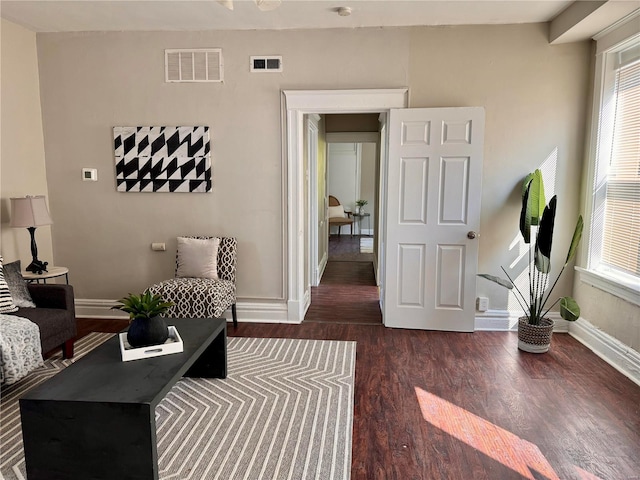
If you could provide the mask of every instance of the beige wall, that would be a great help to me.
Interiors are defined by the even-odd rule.
[[[549,46],[547,24],[534,25],[264,32],[216,32],[38,34],[38,42],[47,161],[48,191],[45,173],[34,34],[2,20],[2,252],[8,257],[29,258],[27,233],[7,229],[7,197],[29,193],[48,193],[55,225],[37,230],[41,258],[52,258],[49,232],[53,232],[56,263],[69,266],[78,298],[113,299],[172,275],[176,235],[195,233],[220,233],[239,237],[239,297],[280,300],[284,295],[282,150],[280,120],[280,89],[410,88],[410,107],[484,106],[487,114],[480,247],[480,270],[499,274],[499,265],[509,266],[515,256],[509,245],[517,235],[518,181],[558,149],[557,187],[560,209],[558,225],[573,224],[578,208],[578,189],[587,110],[590,54],[588,42]],[[122,125],[161,125],[208,125],[212,128],[213,194],[122,194],[115,191],[111,127]],[[225,61],[225,84],[164,84],[163,79],[163,49],[184,47],[222,47]],[[581,302],[585,318],[638,350],[640,346],[633,320],[638,318],[638,308],[576,282],[576,298]],[[248,55],[282,53],[286,71],[275,74],[248,74]],[[506,308],[504,291],[479,280],[477,293],[489,295],[492,309]],[[571,227],[565,227],[557,238],[555,253],[563,257]],[[81,167],[99,168],[98,183],[80,181]],[[150,242],[167,241],[167,253],[151,253]],[[561,283],[558,293],[571,292],[571,271]]]
[[[589,43],[548,46],[546,25],[263,32],[215,32],[38,34],[38,41],[48,173],[52,210],[56,211],[54,238],[58,263],[70,266],[79,298],[112,299],[172,275],[175,235],[218,232],[239,238],[239,297],[277,300],[284,297],[282,160],[279,93],[281,89],[393,88],[409,86],[411,107],[448,106],[485,106],[487,116],[480,254],[480,270],[499,273],[499,265],[509,265],[514,256],[508,247],[517,233],[518,181],[557,148],[561,225],[578,211],[578,186],[571,180],[580,173],[589,62]],[[210,194],[141,194],[116,192],[111,127],[119,125],[199,125],[211,126],[214,192]],[[206,46],[223,48],[226,81],[222,84],[167,84],[163,82],[163,49]],[[249,74],[247,57],[267,51],[284,55],[285,72],[275,74]],[[479,294],[490,294],[492,308],[505,308],[506,294],[479,281]],[[80,181],[81,167],[99,168],[98,183]],[[165,254],[150,251],[150,242],[168,242]],[[568,241],[569,231],[559,233],[557,254]],[[570,292],[571,275],[567,275],[557,293]],[[380,66],[380,58],[390,59],[393,68]],[[314,62],[308,62],[308,52],[314,52]]]
[[[482,206],[480,236],[479,271],[501,275],[500,265],[508,268],[521,254],[510,244],[519,237],[520,183],[527,173],[537,168],[557,149],[556,190],[558,197],[558,210],[553,255],[555,264],[563,264],[578,213],[586,114],[588,101],[590,42],[583,42],[552,46],[548,44],[548,30],[544,24],[518,26],[417,28],[411,31],[410,84],[410,107],[484,106],[486,114]],[[506,290],[487,281],[478,280],[478,295],[489,295],[491,309],[503,309],[508,306]],[[560,296],[572,294],[573,271],[568,268],[554,292]],[[515,264],[510,273],[517,276],[523,272],[527,258]]]
[[[640,330],[638,326],[640,317],[640,307],[594,287],[582,282],[577,277],[574,287],[574,297],[581,307],[581,317],[585,319],[608,334],[639,352],[640,350]]]
[[[183,234],[224,234],[238,237],[238,294],[241,300],[256,299],[278,300],[284,298],[284,203],[280,90],[303,89],[402,87],[408,84],[409,31],[405,29],[360,29],[324,31],[216,32],[38,34],[38,41],[48,173],[52,209],[56,212],[55,246],[57,262],[70,268],[78,299],[115,299],[173,275],[176,236]],[[116,193],[111,127],[124,125],[209,125],[211,129],[213,169],[213,194],[162,194]],[[221,47],[224,55],[225,80],[223,84],[164,84],[164,48]],[[285,69],[282,73],[250,74],[248,56],[267,53],[283,55]],[[99,182],[81,182],[81,167],[97,167]],[[399,68],[380,68],[380,58],[394,58]],[[150,242],[167,242],[167,252],[151,252]]]
[[[30,238],[26,229],[14,229],[9,227],[10,217],[10,198],[31,195],[48,195],[46,173],[36,45],[36,34],[3,19],[0,26],[1,60],[1,84],[0,97],[1,101],[0,188],[0,251],[6,262],[20,259],[24,269],[31,261]],[[37,228],[36,237],[39,259],[53,263],[52,232],[59,228],[56,209],[50,207],[50,212],[55,224],[50,227]]]

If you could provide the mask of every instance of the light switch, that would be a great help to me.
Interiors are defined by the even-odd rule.
[[[93,168],[83,168],[82,171],[82,177],[83,181],[97,181],[97,169]]]

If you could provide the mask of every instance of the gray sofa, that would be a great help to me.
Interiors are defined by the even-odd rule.
[[[73,357],[74,339],[77,334],[74,301],[74,294],[72,285],[52,284],[28,284],[28,290],[37,308],[21,308],[11,314],[26,318],[39,325],[42,350],[43,355],[58,347],[62,348],[64,359]]]

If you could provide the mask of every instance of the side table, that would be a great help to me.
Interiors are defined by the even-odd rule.
[[[363,218],[367,218],[367,229],[369,232],[370,228],[370,213],[357,213],[352,215],[355,219],[358,225],[358,235],[362,235],[362,222]]]
[[[21,271],[22,275],[25,280],[30,283],[34,282],[39,283],[41,279],[46,285],[48,279],[59,277],[64,275],[66,283],[69,284],[68,275],[68,271],[69,271],[67,267],[53,266],[55,267],[48,267],[48,271],[39,274],[28,271]]]

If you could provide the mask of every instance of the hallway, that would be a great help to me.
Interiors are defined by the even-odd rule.
[[[329,259],[323,276],[320,285],[311,289],[311,304],[305,316],[304,322],[381,325],[382,319],[379,304],[379,296],[374,274],[372,253],[360,253],[360,238],[367,239],[367,237],[350,237],[346,236],[338,237],[332,236],[329,242]]]

